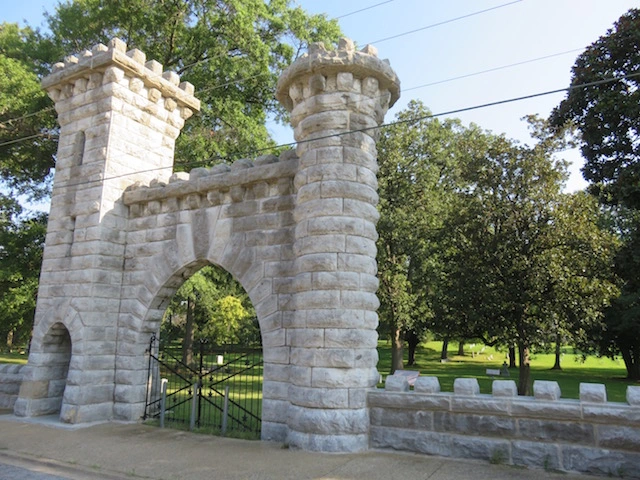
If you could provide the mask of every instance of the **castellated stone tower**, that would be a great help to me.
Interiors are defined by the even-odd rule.
[[[30,416],[58,413],[63,421],[74,423],[111,420],[139,421],[158,382],[157,372],[150,368],[149,340],[159,332],[164,311],[179,287],[196,271],[211,263],[227,270],[240,282],[254,305],[261,331],[263,358],[262,438],[309,450],[344,452],[368,449],[369,440],[368,394],[377,382],[377,275],[376,254],[377,191],[376,132],[387,110],[399,97],[399,81],[387,62],[378,59],[372,46],[356,52],[352,41],[342,40],[335,52],[316,44],[282,74],[276,97],[290,110],[298,144],[297,151],[271,155],[173,174],[174,142],[184,122],[199,106],[191,87],[136,50],[128,51],[122,42],[115,40],[57,65],[42,84],[56,103],[61,129],[49,223],[29,361],[14,410],[17,415]]]
[[[376,246],[377,234],[375,226],[378,219],[376,129],[382,122],[386,111],[399,97],[399,80],[387,62],[378,59],[374,47],[368,46],[358,53],[350,40],[342,39],[337,51],[326,51],[322,44],[311,45],[308,54],[295,62],[282,75],[278,84],[277,98],[290,112],[298,147],[299,166],[293,183],[296,193],[294,254],[293,307],[288,333],[291,361],[288,423],[290,444],[308,450],[345,452],[368,449],[369,417],[366,393],[378,383],[377,331],[378,317]]]
[[[43,80],[43,86],[54,101],[61,128],[47,235],[38,296],[34,330],[28,367],[15,408],[15,414],[30,416],[61,411],[61,419],[72,423],[112,418],[117,362],[126,362],[126,336],[118,329],[128,209],[121,201],[124,188],[137,182],[149,184],[151,180],[167,180],[172,174],[175,141],[186,119],[199,109],[199,101],[193,98],[193,85],[179,82],[178,74],[163,71],[162,65],[154,61],[145,62],[145,54],[138,50],[127,51],[125,42],[115,39],[108,46],[99,45],[77,57],[70,57],[55,65],[52,74]]]

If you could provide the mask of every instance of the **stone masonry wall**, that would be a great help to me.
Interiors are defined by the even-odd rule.
[[[13,408],[18,395],[23,376],[22,372],[25,366],[20,364],[0,364],[0,408]]]
[[[283,311],[290,302],[293,231],[293,178],[299,161],[292,150],[279,156],[265,155],[254,160],[242,159],[230,165],[219,165],[209,169],[199,168],[187,173],[176,173],[166,182],[154,182],[149,186],[133,186],[124,193],[124,202],[130,209],[124,267],[123,312],[120,317],[122,339],[117,360],[115,419],[138,419],[144,407],[147,367],[144,352],[148,346],[150,333],[157,331],[165,308],[184,280],[204,265],[212,264],[220,266],[232,274],[247,292],[255,308],[261,328],[264,358],[263,401],[263,438],[283,441],[286,435],[286,410],[288,406],[289,350],[286,346],[286,319]]]
[[[518,397],[515,382],[511,380],[494,380],[492,395],[479,394],[477,379],[455,379],[454,393],[442,393],[436,377],[419,377],[411,392],[406,377],[388,376],[385,389],[372,391],[368,397],[371,414],[370,447],[380,449],[393,449],[441,456],[479,459],[492,462],[629,478],[640,478],[640,387],[629,386],[627,390],[627,404],[607,402],[605,386],[598,384],[580,384],[580,400],[560,399],[560,389],[557,382],[534,381],[534,397]]]

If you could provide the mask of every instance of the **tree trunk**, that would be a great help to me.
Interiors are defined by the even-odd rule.
[[[518,391],[518,395],[530,395],[530,389],[529,385],[530,381],[530,368],[529,347],[520,343],[518,344],[519,362],[519,372]]]
[[[392,374],[397,370],[403,370],[403,349],[404,345],[401,332],[399,328],[396,328],[393,334],[392,345],[392,357],[391,368],[390,373]]]
[[[464,341],[460,341],[458,347],[458,356],[463,356],[465,355],[464,350]]]
[[[415,355],[417,347],[419,344],[419,336],[413,331],[408,334],[407,338],[408,348],[408,361],[406,365],[411,366],[415,365]]]
[[[194,331],[193,305],[191,299],[187,299],[187,305],[186,320],[185,331],[182,344],[182,362],[187,365],[191,366],[193,363],[193,353]]]
[[[627,372],[627,379],[634,380],[640,380],[640,349],[634,349],[628,346],[620,348]]]
[[[552,370],[562,370],[560,362],[561,352],[561,337],[558,333],[556,336],[555,349],[555,362],[553,368],[552,366]]]
[[[7,335],[6,342],[7,349],[9,353],[11,353],[13,348],[13,342],[14,334],[14,330],[10,330]]]
[[[509,357],[509,368],[517,368],[516,359],[516,350],[514,346],[510,346],[508,355]]]
[[[448,358],[448,345],[449,341],[446,337],[443,341],[441,353],[441,360],[447,360]]]

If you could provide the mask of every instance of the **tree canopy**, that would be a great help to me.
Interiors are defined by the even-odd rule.
[[[589,189],[604,202],[614,204],[621,203],[632,208],[640,208],[640,48],[640,9],[631,9],[618,20],[610,30],[587,48],[576,60],[572,70],[571,89],[566,97],[552,113],[551,120],[557,126],[573,121],[580,134],[581,151],[586,163],[582,170],[584,176],[591,184]]]

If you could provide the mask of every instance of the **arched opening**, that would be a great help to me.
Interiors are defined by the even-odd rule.
[[[42,363],[39,367],[41,370],[41,376],[46,379],[46,392],[43,387],[43,397],[47,399],[39,413],[43,415],[60,413],[65,389],[66,387],[72,348],[71,338],[68,329],[61,323],[55,323],[43,338],[42,343]]]
[[[207,265],[194,273],[177,288],[164,311],[159,332],[150,345],[149,386],[145,418],[181,428],[187,427],[209,433],[259,438],[261,430],[262,388],[263,365],[260,329],[255,311],[249,296],[239,282],[228,272],[214,265]]]

